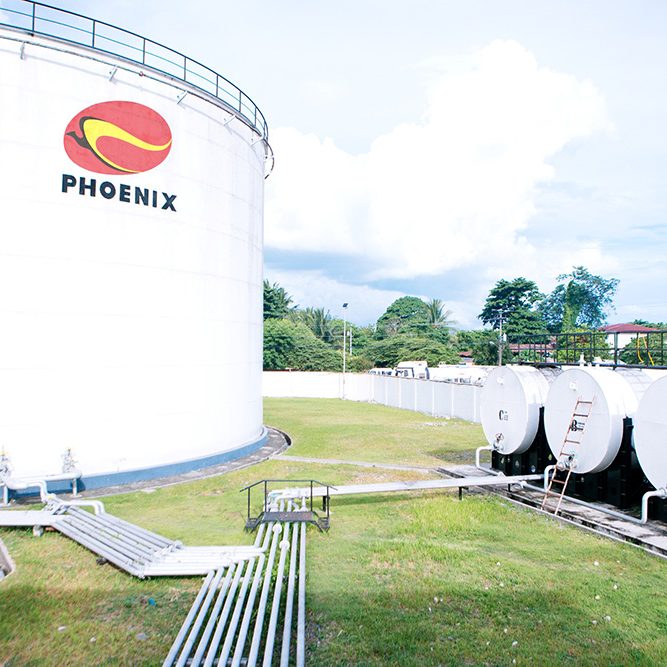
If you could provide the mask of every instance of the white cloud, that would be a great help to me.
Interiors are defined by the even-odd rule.
[[[264,276],[271,282],[278,282],[292,298],[295,305],[329,309],[334,317],[343,317],[342,303],[349,303],[346,315],[349,320],[361,326],[375,322],[392,302],[406,294],[402,292],[378,289],[363,285],[344,283],[328,277],[322,271],[286,271],[267,268]]]
[[[343,317],[342,303],[349,303],[346,315],[349,320],[360,326],[374,323],[396,299],[405,296],[405,291],[386,290],[344,282],[326,276],[322,270],[280,270],[267,267],[264,275],[271,283],[276,282],[293,298],[293,305],[328,309],[334,317]],[[456,329],[464,329],[481,326],[476,319],[483,298],[480,293],[480,299],[464,301],[447,300],[445,308],[452,311],[451,318]],[[432,297],[410,293],[426,301]]]
[[[275,130],[271,138],[277,157],[276,169],[268,182],[266,217],[266,245],[275,249],[324,252],[366,258],[367,262],[366,280],[434,275],[450,269],[492,262],[491,258],[502,255],[502,264],[513,264],[535,252],[521,234],[534,212],[535,188],[554,177],[549,159],[573,141],[610,128],[602,96],[590,83],[539,66],[532,54],[515,42],[497,40],[438,76],[432,84],[422,121],[401,125],[374,140],[368,153],[354,156],[337,148],[332,141],[285,128]]]
[[[313,104],[325,105],[339,102],[343,98],[346,93],[345,87],[333,81],[321,80],[308,80],[302,83],[301,89],[304,99]]]

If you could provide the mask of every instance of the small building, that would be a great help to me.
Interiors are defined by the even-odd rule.
[[[472,350],[463,350],[458,353],[459,359],[459,364],[470,366],[474,364]]]

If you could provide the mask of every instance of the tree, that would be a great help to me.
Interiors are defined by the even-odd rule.
[[[478,330],[461,331],[456,334],[456,346],[459,351],[469,350],[472,352],[473,362],[480,365],[493,365],[497,364],[498,358],[498,351],[499,337],[496,331],[492,329],[482,329]],[[502,357],[503,363],[510,363],[512,355],[507,345],[503,347]]]
[[[370,343],[362,354],[372,361],[374,366],[383,367],[395,367],[400,361],[417,360],[426,360],[429,366],[436,366],[440,363],[456,364],[459,360],[458,354],[452,346],[444,344],[432,338],[404,333],[401,333]]]
[[[510,281],[503,279],[499,280],[489,293],[482,311],[478,317],[483,322],[490,325],[495,329],[499,328],[502,315],[503,326],[511,340],[518,342],[530,336],[546,333],[546,324],[537,307],[545,297],[539,290],[535,282],[522,277],[518,277]]]
[[[584,266],[575,266],[571,273],[558,275],[557,280],[562,283],[556,286],[552,293],[544,299],[540,307],[540,311],[550,331],[555,332],[564,332],[573,331],[579,328],[586,328],[597,329],[606,322],[606,309],[611,306],[619,282],[616,278],[607,279],[591,274]]]
[[[263,299],[264,303],[263,314],[264,320],[271,318],[283,318],[288,316],[293,309],[290,305],[292,303],[292,299],[285,290],[276,283],[270,284],[266,278],[263,282]]]
[[[650,328],[658,330],[667,330],[667,324],[663,322],[650,322],[646,320],[640,319],[635,319],[632,323],[637,325],[641,325]]]
[[[316,308],[308,307],[303,310],[294,310],[290,316],[293,321],[301,322],[310,328],[315,335],[326,343],[332,343],[334,339],[333,319],[329,311],[322,308]]]
[[[427,311],[427,324],[433,329],[449,332],[449,331],[456,322],[450,319],[452,312],[451,310],[445,308],[444,304],[440,299],[434,298],[427,302],[426,301]]]
[[[318,308],[312,310],[313,324],[312,329],[315,335],[322,340],[330,344],[333,340],[332,316],[329,311],[322,308]]]
[[[377,321],[376,330],[376,338],[380,339],[402,333],[410,333],[414,334],[424,331],[428,325],[428,308],[425,302],[414,296],[404,296],[394,301]]]
[[[319,339],[312,332],[305,324],[288,319],[270,318],[264,322],[264,370],[281,370],[288,369],[308,371],[338,371],[342,369],[342,360],[340,355]]]

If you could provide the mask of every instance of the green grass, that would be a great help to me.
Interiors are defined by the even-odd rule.
[[[591,535],[486,495],[466,495],[461,502],[451,492],[338,498],[332,501],[332,529],[327,535],[308,531],[308,664],[313,665],[512,665],[635,665],[667,665],[667,563],[636,549]],[[0,661],[12,665],[155,665],[162,661],[199,585],[199,578],[138,581],[107,566],[97,566],[93,555],[60,535],[49,533],[38,540],[25,530],[2,531],[2,537],[20,569],[0,585]],[[476,447],[480,433],[477,426],[450,421],[443,427],[424,425],[441,421],[379,406],[319,400],[266,400],[266,421],[294,436],[293,455],[426,465],[448,460]],[[218,478],[105,499],[108,511],[189,544],[251,543],[252,538],[243,532],[245,500],[238,490],[248,482],[267,477],[314,477],[334,484],[421,478],[423,474],[275,460]]]
[[[471,462],[477,447],[487,444],[480,425],[456,419],[444,419],[378,405],[329,399],[265,399],[265,423],[278,427],[290,434],[294,442],[288,454],[298,456],[425,466],[440,466],[446,463]]]

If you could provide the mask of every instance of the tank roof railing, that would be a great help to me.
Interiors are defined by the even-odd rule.
[[[140,35],[86,16],[30,0],[9,0],[0,5],[0,26],[20,30],[36,36],[45,36],[86,47],[105,53],[118,56],[184,82],[216,98],[231,112],[254,130],[268,143],[268,126],[262,113],[250,97],[225,77],[181,53]]]

